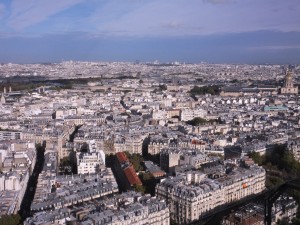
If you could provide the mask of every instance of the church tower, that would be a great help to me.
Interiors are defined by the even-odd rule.
[[[298,94],[298,86],[294,87],[293,81],[293,77],[291,72],[289,71],[287,71],[287,73],[284,79],[284,84],[282,88],[281,89],[281,94]]]

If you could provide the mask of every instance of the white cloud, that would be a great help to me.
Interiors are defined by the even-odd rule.
[[[37,33],[79,31],[108,36],[141,36],[145,37],[158,36],[174,36],[203,35],[217,33],[225,33],[248,32],[260,30],[300,31],[299,20],[300,22],[300,6],[295,6],[292,12],[288,7],[293,6],[293,3],[299,0],[288,0],[289,5],[281,0],[207,0],[189,0],[187,5],[187,0],[77,0],[12,0],[11,9],[9,16],[4,23],[17,32],[30,32],[31,29],[25,29],[31,26],[46,21],[45,26],[41,26],[37,28]],[[87,2],[81,11],[79,10],[81,6],[76,4]],[[59,17],[53,17],[64,10],[66,14],[61,13]],[[73,11],[69,8],[73,6],[78,7]]]
[[[248,32],[261,30],[300,31],[299,21],[300,17],[299,10],[290,13],[282,0],[268,0],[261,2],[261,0],[245,0],[241,1],[235,0],[190,0],[188,4],[185,0],[153,0],[144,2],[136,7],[129,8],[126,4],[112,5],[108,5],[97,12],[97,15],[101,15],[101,19],[98,20],[97,31],[114,35],[145,36],[145,37],[158,36],[173,36],[202,35],[216,33],[225,33]],[[281,8],[279,12],[275,13],[271,10],[270,6]],[[117,14],[117,16],[111,16],[111,11]],[[125,32],[119,33],[114,32],[121,30]],[[110,0],[115,3],[119,1],[114,0]],[[233,4],[224,4],[226,3],[235,3]]]
[[[13,28],[17,30],[21,30],[25,28],[39,23],[56,14],[84,1],[85,0],[25,0],[27,1],[21,0],[14,0],[11,5],[11,14],[8,20],[8,24]]]
[[[168,36],[186,33],[182,31],[193,30],[200,26],[189,23],[194,20],[198,10],[193,7],[199,0],[193,0],[188,4],[182,0],[166,0],[162,1],[158,0],[146,1],[136,1],[129,6],[126,4],[115,4],[119,1],[113,0],[104,7],[98,9],[91,17],[91,21],[98,21],[96,31],[113,35],[136,36]],[[195,33],[193,31],[188,33]]]

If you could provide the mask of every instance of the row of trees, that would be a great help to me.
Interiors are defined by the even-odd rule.
[[[193,126],[197,126],[205,124],[207,124],[209,121],[203,118],[197,117],[195,118],[193,118],[193,119],[186,122],[188,124]]]
[[[300,164],[293,156],[292,152],[288,151],[287,147],[283,145],[276,145],[273,150],[263,155],[258,154],[260,153],[252,152],[248,154],[257,164],[264,167],[267,173],[266,182],[266,186],[269,188],[279,185],[290,179],[296,178],[300,177]],[[277,222],[277,224],[284,225],[290,224],[295,225],[300,225],[300,212],[298,208],[297,217],[293,219],[292,223],[289,223],[288,220],[283,219],[283,220]],[[300,204],[300,192],[296,190],[288,190],[290,195],[294,198],[298,205]]]
[[[292,153],[292,152],[287,150],[286,146],[282,145],[276,145],[272,151],[267,153],[264,155],[260,155],[259,153],[253,152],[248,154],[257,164],[263,166],[269,174],[271,176],[276,176],[281,179],[286,179],[286,180],[298,177],[300,177],[300,164],[294,157]]]
[[[104,78],[77,78],[75,79],[64,79],[48,80],[44,79],[36,80],[31,80],[21,81],[16,79],[0,84],[0,88],[2,91],[4,87],[8,87],[11,86],[13,91],[30,90],[37,88],[41,86],[51,86],[53,85],[52,89],[57,90],[66,89],[70,89],[76,84],[86,84],[89,82],[94,81],[99,81]]]
[[[167,86],[164,84],[160,84],[157,89],[156,87],[153,91],[154,93],[159,92],[166,90],[167,90]]]
[[[188,124],[194,126],[204,125],[205,124],[217,122],[218,123],[222,123],[222,121],[220,119],[216,120],[207,120],[203,118],[200,117],[197,117],[193,118],[193,119],[186,122]]]
[[[220,93],[220,87],[216,85],[212,86],[204,86],[200,87],[198,86],[194,86],[190,91],[190,92],[192,96],[199,95],[211,94],[212,95],[219,95]]]

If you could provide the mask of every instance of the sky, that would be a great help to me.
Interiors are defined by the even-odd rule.
[[[223,63],[242,63],[259,64],[263,63],[278,64],[300,64],[300,0],[0,0],[0,62],[25,63],[56,62],[67,60],[92,61],[156,61],[167,62],[176,61],[196,63],[200,62]]]

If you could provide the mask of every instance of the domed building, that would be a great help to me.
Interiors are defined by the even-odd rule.
[[[298,87],[296,86],[294,86],[293,81],[293,77],[291,72],[289,71],[288,71],[284,79],[284,84],[282,88],[281,89],[281,94],[298,94]]]

